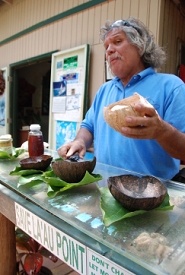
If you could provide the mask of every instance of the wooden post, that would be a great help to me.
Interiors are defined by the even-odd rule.
[[[15,226],[13,223],[0,213],[0,275],[11,275],[16,274],[16,250],[15,231]]]

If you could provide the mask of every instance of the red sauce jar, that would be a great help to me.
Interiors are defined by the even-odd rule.
[[[33,124],[31,125],[30,126],[30,131],[28,137],[28,149],[29,155],[30,157],[35,156],[39,156],[44,154],[44,145],[42,132],[40,130],[41,128],[39,124]]]

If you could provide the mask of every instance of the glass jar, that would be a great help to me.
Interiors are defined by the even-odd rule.
[[[0,151],[3,151],[9,154],[10,155],[12,155],[12,148],[13,150],[12,141],[12,136],[8,134],[6,135],[1,135],[0,138]]]
[[[43,136],[41,130],[40,131],[41,127],[39,124],[34,124],[30,125],[30,131],[28,135],[28,149],[29,155],[30,157],[35,156],[39,156],[44,154],[44,147]]]

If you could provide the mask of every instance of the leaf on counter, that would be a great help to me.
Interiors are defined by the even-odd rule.
[[[42,176],[40,175],[30,175],[26,177],[22,176],[20,176],[19,181],[17,186],[19,189],[19,187],[24,185],[24,186],[29,188],[39,184],[42,183],[43,183]]]
[[[140,210],[134,211],[132,212],[123,207],[120,203],[116,201],[109,191],[108,187],[101,187],[101,188],[97,186],[101,194],[100,205],[103,216],[103,221],[106,227],[117,221],[127,218],[142,214],[147,212],[149,211],[144,210]],[[160,206],[150,211],[159,210],[163,211],[172,210],[174,206],[169,204],[169,195],[167,194],[164,200]]]
[[[39,174],[43,173],[43,171],[34,169],[22,169],[22,167],[20,166],[16,166],[15,169],[10,172],[10,175],[14,175],[25,176],[30,175]]]
[[[102,179],[102,176],[99,174],[90,174],[87,170],[84,177],[80,182],[76,183],[68,183],[55,176],[54,172],[53,171],[49,171],[49,172],[44,173],[43,177],[42,175],[43,181],[44,181],[49,185],[47,195],[50,197],[55,197],[58,193],[63,192],[70,189],[79,187],[80,186],[86,185],[91,183],[96,182]]]
[[[0,149],[0,159],[10,159],[11,158],[10,154],[6,153],[8,152],[2,151]]]
[[[22,148],[16,148],[18,149],[13,149],[13,156],[11,156],[15,158],[26,152],[26,150]]]
[[[10,172],[10,175],[17,175],[19,176],[18,187],[23,186],[30,188],[36,185],[44,182],[48,185],[48,189],[47,194],[50,197],[55,197],[58,193],[63,192],[69,189],[74,188],[96,182],[102,179],[102,176],[98,174],[90,174],[90,173],[86,171],[86,173],[84,177],[80,182],[76,183],[68,183],[62,180],[54,174],[53,170],[50,167],[44,172],[40,170],[34,170],[32,169],[24,170],[20,167],[22,166],[16,166],[14,170]]]
[[[168,193],[167,192],[165,199],[164,200],[159,207],[155,208],[155,210],[162,210],[163,211],[168,210],[172,210],[174,206],[171,206],[169,200],[170,202],[170,198]]]
[[[60,194],[60,190],[63,189],[58,187],[52,186],[52,188],[49,184],[48,187],[47,196],[50,198],[54,198],[59,192]]]
[[[24,153],[25,151],[26,150],[21,148],[17,149],[13,148],[13,154],[11,155],[8,153],[4,151],[1,151],[0,149],[0,159],[6,159],[13,160],[19,156],[20,155]]]
[[[49,170],[51,171],[47,171],[43,173],[43,180],[45,180],[49,185],[58,186],[64,186],[61,184],[66,182],[62,180],[58,177],[57,177],[53,171],[54,170]]]

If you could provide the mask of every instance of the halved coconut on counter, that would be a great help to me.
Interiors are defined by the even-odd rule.
[[[139,102],[148,103],[145,99],[145,98],[140,95],[136,93],[133,94],[133,95],[124,99],[113,103],[105,107],[104,108],[103,113],[105,121],[113,128],[117,131],[120,132],[122,127],[127,126],[125,119],[126,116],[144,116],[144,114],[140,113],[135,110],[134,105]]]
[[[51,164],[53,171],[55,174],[57,176],[68,183],[77,183],[81,181],[85,175],[86,171],[87,171],[91,174],[93,171],[95,167],[96,163],[96,157],[92,157],[94,158],[90,160],[82,159],[76,154],[76,158],[75,155],[71,156],[69,159],[65,160],[56,160],[51,163]]]

